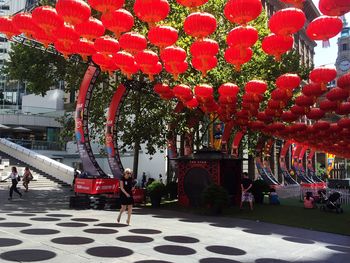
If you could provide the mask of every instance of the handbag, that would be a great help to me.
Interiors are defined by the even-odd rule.
[[[21,182],[21,179],[19,175],[17,178],[18,183],[20,180]]]

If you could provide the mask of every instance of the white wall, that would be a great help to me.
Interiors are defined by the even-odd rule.
[[[43,113],[58,110],[63,110],[64,108],[64,91],[62,90],[54,89],[56,90],[52,90],[48,91],[44,97],[37,95],[32,94],[26,95],[22,97],[22,109],[25,113],[25,111],[33,113]]]

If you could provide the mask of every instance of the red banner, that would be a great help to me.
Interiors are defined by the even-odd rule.
[[[94,179],[90,179],[76,178],[74,187],[75,192],[80,193],[92,194],[111,193],[117,193],[119,190],[119,180],[117,179],[112,178]]]

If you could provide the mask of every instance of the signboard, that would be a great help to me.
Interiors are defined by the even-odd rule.
[[[109,193],[117,193],[119,190],[119,180],[117,179],[112,178],[90,179],[76,178],[75,185],[75,189],[74,189],[76,193],[96,194]]]

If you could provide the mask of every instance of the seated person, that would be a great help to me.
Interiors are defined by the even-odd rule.
[[[312,192],[306,192],[306,196],[304,198],[304,208],[308,209],[312,209],[316,207]]]
[[[273,188],[270,189],[269,199],[269,203],[273,205],[279,205],[280,203],[278,195],[276,192],[277,191]]]

